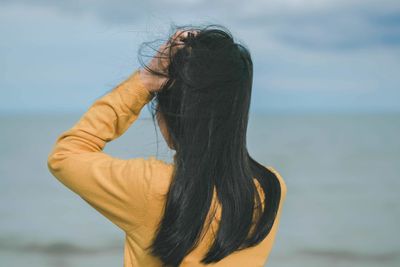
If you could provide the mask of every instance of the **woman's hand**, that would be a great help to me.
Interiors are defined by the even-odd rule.
[[[149,68],[158,72],[164,73],[168,67],[169,63],[169,55],[171,51],[173,55],[180,48],[184,45],[184,41],[187,37],[189,33],[195,34],[195,32],[190,31],[178,30],[165,44],[161,45],[155,57],[153,57],[148,65]],[[144,68],[140,68],[140,78],[143,84],[150,92],[154,92],[160,89],[162,85],[166,82],[167,78],[165,77],[155,75],[150,72]],[[175,44],[172,47],[171,44]]]

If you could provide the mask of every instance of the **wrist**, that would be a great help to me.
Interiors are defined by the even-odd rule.
[[[166,78],[157,76],[146,70],[147,69],[140,68],[139,71],[139,77],[143,85],[150,93],[154,93],[154,92],[159,90],[163,84],[165,82]]]
[[[144,100],[145,98],[147,103],[149,101],[153,98],[154,95],[154,92],[151,91],[151,86],[148,81],[148,79],[145,74],[144,76],[141,72],[141,69],[135,71],[134,79],[133,80],[134,83],[138,83],[139,85],[136,90],[136,91],[139,95],[143,96]]]
[[[154,77],[151,76],[153,75],[146,70],[141,68],[139,70],[139,78],[143,86],[151,93],[153,88],[154,88]]]

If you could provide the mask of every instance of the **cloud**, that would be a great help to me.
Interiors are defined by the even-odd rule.
[[[113,23],[117,24],[126,23],[131,23],[136,22],[142,19],[149,5],[147,1],[137,1],[121,0],[117,1],[95,0],[75,0],[65,1],[37,0],[33,1],[27,0],[1,0],[0,3],[5,6],[21,6],[27,8],[32,7],[36,8],[51,9],[60,14],[75,17],[92,16],[107,23]]]
[[[396,0],[375,1],[369,0],[355,0],[351,1],[339,0],[322,0],[316,1],[294,0],[248,0],[245,5],[232,4],[232,1],[178,0],[154,0],[142,1],[120,0],[116,1],[100,0],[80,0],[62,1],[40,0],[33,1],[27,0],[1,0],[0,5],[16,5],[33,6],[53,9],[68,16],[93,16],[105,23],[118,24],[132,24],[151,18],[164,18],[184,24],[190,21],[215,21],[227,24],[232,28],[243,29],[254,28],[258,33],[283,44],[304,49],[337,50],[349,50],[372,46],[400,46],[400,3]]]
[[[387,4],[385,6],[383,1],[381,6],[377,6],[376,3],[367,1],[359,5],[347,5],[338,0],[336,4],[314,6],[310,5],[299,6],[279,9],[278,6],[268,9],[266,4],[260,11],[244,12],[235,19],[245,27],[252,27],[261,33],[263,28],[270,36],[270,38],[277,40],[283,44],[304,49],[317,50],[350,50],[376,46],[396,46],[400,45],[400,7],[397,3]],[[301,2],[299,1],[288,1],[291,2]]]
[[[246,44],[250,49],[255,67],[254,84],[254,106],[261,110],[269,108],[310,107],[358,107],[395,108],[399,104],[393,100],[400,98],[397,88],[400,81],[397,73],[400,66],[399,26],[400,20],[398,4],[393,1],[374,2],[369,0],[361,1],[296,1],[292,0],[270,1],[249,0],[245,5],[233,5],[231,1],[172,0],[164,1],[70,1],[18,0],[10,1],[0,0],[0,30],[2,34],[0,45],[0,89],[1,109],[15,109],[22,102],[26,108],[76,109],[87,105],[95,95],[99,95],[118,81],[135,66],[136,50],[141,41],[154,40],[149,35],[160,29],[160,37],[165,37],[166,29],[157,28],[168,27],[169,22],[180,24],[208,22],[220,23],[228,27],[236,38]],[[88,102],[76,102],[77,97]],[[61,98],[54,95],[55,89]]]

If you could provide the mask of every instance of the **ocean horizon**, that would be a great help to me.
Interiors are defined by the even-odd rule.
[[[282,176],[286,183],[288,190],[276,239],[266,266],[273,267],[368,267],[376,266],[395,267],[400,266],[400,242],[397,235],[397,230],[400,220],[400,113],[373,113],[357,114],[347,113],[317,114],[313,113],[293,114],[276,113],[272,114],[250,114],[247,136],[247,144],[250,155],[262,164],[274,167]],[[58,114],[4,114],[0,115],[2,137],[0,144],[0,215],[0,265],[11,267],[23,266],[40,267],[123,266],[124,233],[57,180],[47,169],[47,156],[59,135],[73,126],[84,113]],[[116,157],[126,158],[155,156],[170,163],[173,153],[167,148],[160,132],[156,132],[151,117],[141,116],[123,136],[107,144],[104,151]]]

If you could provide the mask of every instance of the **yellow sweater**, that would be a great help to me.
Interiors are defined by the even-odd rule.
[[[113,157],[103,152],[106,143],[111,141],[122,135],[138,117],[142,108],[151,100],[152,96],[140,79],[140,73],[137,69],[133,74],[109,92],[95,101],[87,111],[73,127],[60,135],[57,139],[53,149],[48,156],[48,167],[51,173],[62,183],[125,232],[124,257],[124,267],[156,267],[161,266],[161,261],[145,252],[144,248],[149,245],[153,237],[157,224],[161,218],[166,194],[171,181],[174,166],[154,157],[123,159]],[[287,191],[285,182],[276,170],[271,167],[266,167],[276,174],[280,181],[282,190],[280,208],[272,230],[262,243],[254,247],[233,253],[219,262],[210,266],[223,267],[247,266],[249,267],[264,266],[272,248],[278,228],[282,207]],[[206,266],[199,263],[212,241],[212,231],[208,231],[205,237],[196,249],[187,255],[180,266],[187,267]],[[215,230],[220,214],[220,209],[210,229]]]

